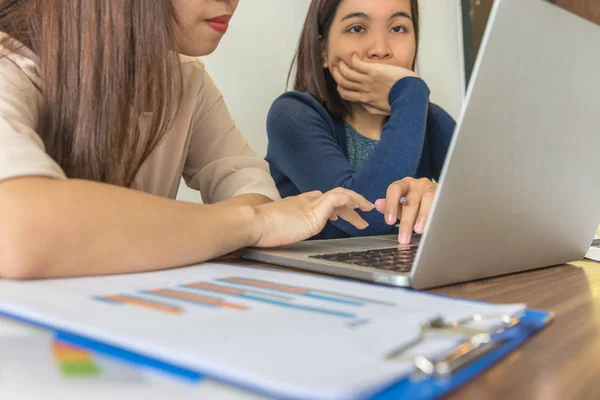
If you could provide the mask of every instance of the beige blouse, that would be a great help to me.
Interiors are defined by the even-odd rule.
[[[175,198],[182,175],[189,187],[199,190],[205,203],[213,203],[241,194],[260,194],[272,199],[280,198],[269,172],[268,164],[264,160],[257,158],[235,125],[224,102],[222,95],[200,61],[196,58],[179,56],[183,79],[183,99],[180,111],[172,127],[151,155],[145,160],[134,182],[134,187],[145,192],[165,197]],[[40,125],[45,108],[42,100],[39,61],[34,52],[10,38],[0,46],[0,141],[0,180],[22,176],[42,176],[66,179],[65,173],[55,161],[46,153],[44,144],[39,135]],[[1,32],[0,38],[6,37]]]

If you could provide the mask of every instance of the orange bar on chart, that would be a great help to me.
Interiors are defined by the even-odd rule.
[[[222,281],[230,282],[234,283],[238,283],[251,286],[272,289],[291,293],[302,294],[308,294],[309,290],[301,288],[283,285],[275,284],[267,282],[256,280],[247,279],[239,278],[223,278]]]
[[[167,313],[174,314],[182,314],[183,310],[179,307],[153,301],[147,300],[142,298],[130,296],[105,296],[104,299],[114,302],[135,305]]]
[[[247,310],[247,307],[232,303],[227,302],[220,299],[202,296],[197,295],[180,291],[167,289],[148,290],[148,293],[150,293],[169,297],[183,300],[216,306],[239,310]]]
[[[202,289],[235,295],[240,295],[244,294],[244,290],[227,287],[203,283],[191,283],[184,286],[195,288]]]

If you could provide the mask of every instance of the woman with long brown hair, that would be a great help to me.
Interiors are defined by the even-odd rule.
[[[185,265],[206,260],[245,246],[274,246],[305,239],[320,231],[328,219],[344,218],[360,229],[367,225],[353,209],[371,210],[373,205],[350,190],[337,189],[324,194],[316,192],[280,201],[266,163],[255,156],[233,123],[221,94],[197,57],[214,52],[240,0],[0,0],[0,277],[21,279],[137,272]],[[182,175],[190,187],[200,190],[204,205],[173,201]]]
[[[367,229],[359,230],[343,221],[331,221],[317,238],[334,238],[391,233],[400,218],[398,238],[401,244],[410,242],[412,232],[423,233],[436,189],[434,181],[439,179],[455,124],[454,120],[441,108],[429,102],[429,88],[415,71],[419,34],[419,0],[312,0],[302,32],[295,62],[296,70],[293,92],[286,93],[275,101],[269,113],[267,126],[269,145],[266,159],[270,163],[272,175],[283,198],[307,191],[343,187],[364,195],[385,217],[376,212],[361,214],[370,225]]]

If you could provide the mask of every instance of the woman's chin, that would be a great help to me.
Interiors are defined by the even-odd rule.
[[[191,43],[180,44],[179,52],[184,55],[192,57],[200,57],[207,56],[213,53],[217,48],[220,42],[220,38],[211,38],[214,40],[201,40],[195,41]]]

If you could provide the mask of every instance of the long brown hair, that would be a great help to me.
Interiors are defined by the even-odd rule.
[[[30,48],[39,57],[43,86],[42,90],[45,107],[41,136],[48,152],[61,166],[69,177],[99,181],[124,186],[131,186],[142,164],[165,134],[179,106],[181,79],[179,73],[174,30],[176,19],[174,11],[169,0],[0,0],[0,30]]]
[[[290,71],[290,76],[294,64],[296,68],[296,74],[293,87],[296,91],[308,92],[320,101],[334,117],[340,118],[350,113],[350,105],[342,99],[337,90],[337,85],[328,69],[323,68],[322,43],[326,43],[337,11],[343,0],[312,0],[305,20],[294,62]],[[413,20],[414,32],[417,45],[413,62],[413,70],[418,50],[419,34],[419,9],[418,0],[411,0],[411,12]]]

